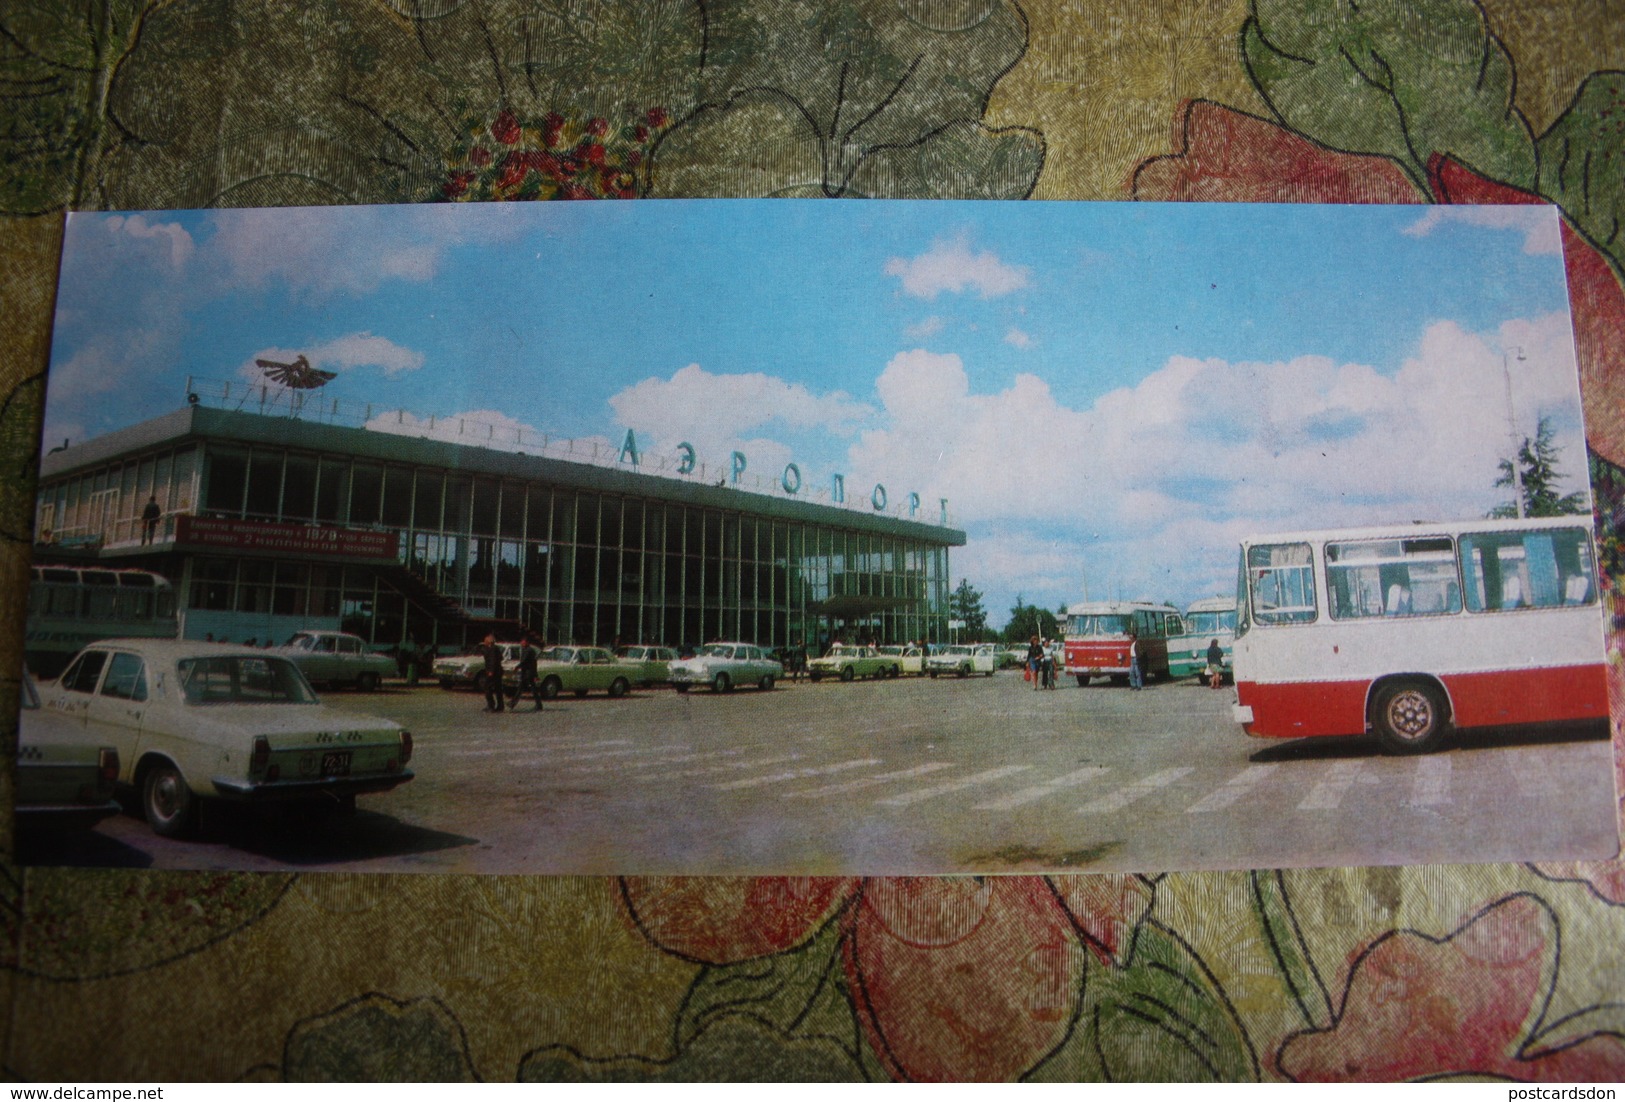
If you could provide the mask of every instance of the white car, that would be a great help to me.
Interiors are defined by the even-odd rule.
[[[811,660],[808,665],[810,679],[815,682],[826,676],[837,677],[845,683],[856,678],[874,678],[897,677],[901,672],[901,656],[893,657],[874,647],[836,643],[826,655]]]
[[[272,651],[292,660],[310,683],[331,686],[350,685],[363,692],[375,692],[383,678],[396,672],[396,662],[386,655],[368,651],[364,640],[355,634],[333,631],[301,631],[294,634],[285,645]]]
[[[97,743],[80,724],[42,709],[37,685],[25,669],[21,683],[16,782],[14,810],[19,834],[37,829],[55,831],[85,830],[121,810],[113,795],[119,769],[119,754],[110,743]]]
[[[461,686],[476,686],[485,667],[483,655],[476,648],[462,654],[438,658],[433,664],[433,675],[444,689],[452,689]],[[518,642],[497,643],[501,652],[504,683],[510,687],[517,683],[516,679],[519,657],[523,644]]]
[[[997,664],[997,648],[992,644],[967,644],[963,645],[951,645],[926,660],[926,672],[934,678],[941,674],[953,674],[961,678],[977,672],[991,677]]]
[[[117,639],[100,641],[80,651],[54,685],[41,692],[43,711],[82,728],[86,742],[113,747],[119,758],[118,784],[135,791],[152,830],[164,836],[183,836],[193,824],[200,799],[215,798],[245,802],[304,801],[348,809],[358,794],[387,791],[413,778],[407,767],[413,747],[411,734],[392,721],[335,710],[320,703],[299,669],[287,658],[262,650],[193,641]]]
[[[624,646],[615,652],[618,660],[635,665],[640,669],[636,682],[646,687],[670,682],[670,664],[679,657],[674,648],[648,645]]]
[[[737,685],[752,684],[762,690],[771,690],[784,671],[782,664],[770,656],[762,647],[752,644],[732,642],[718,642],[702,646],[694,657],[671,662],[671,680],[677,692],[685,692],[695,685],[708,685],[716,692],[729,692]]]
[[[880,654],[892,660],[903,675],[921,675],[924,671],[925,651],[919,646],[914,644],[881,646],[877,648]]]

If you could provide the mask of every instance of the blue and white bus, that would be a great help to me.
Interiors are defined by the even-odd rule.
[[[1221,671],[1226,680],[1231,678],[1231,659],[1237,619],[1236,603],[1234,597],[1214,597],[1197,600],[1189,605],[1183,617],[1185,631],[1168,641],[1168,656],[1170,675],[1176,679],[1194,677],[1202,679],[1207,671],[1209,648],[1216,639],[1223,652]]]

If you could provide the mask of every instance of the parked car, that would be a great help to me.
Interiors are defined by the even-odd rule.
[[[927,658],[927,672],[933,678],[941,674],[950,673],[962,678],[976,672],[991,676],[996,666],[996,647],[992,644],[963,644],[948,646],[941,652]]]
[[[119,753],[109,742],[99,742],[81,724],[42,708],[38,687],[26,669],[21,682],[15,799],[15,823],[20,835],[37,831],[83,831],[121,810],[113,795],[119,769]]]
[[[720,642],[703,645],[693,657],[671,663],[671,675],[674,688],[683,693],[696,684],[709,684],[715,692],[727,692],[737,685],[753,684],[762,690],[771,690],[776,680],[783,676],[784,667],[761,647],[752,644],[732,642]]]
[[[311,684],[329,686],[350,685],[363,692],[375,691],[383,678],[396,672],[397,663],[387,655],[368,651],[364,640],[350,632],[318,631],[297,631],[282,648],[276,648],[275,652],[293,661]]]
[[[921,675],[924,671],[925,650],[918,645],[908,644],[899,646],[882,646],[877,649],[882,656],[892,659],[898,666],[903,675]]]
[[[443,689],[452,689],[462,686],[477,687],[479,676],[484,672],[484,657],[476,647],[461,654],[438,658],[433,665],[433,675]],[[519,658],[522,644],[518,642],[504,642],[497,644],[502,653],[502,668],[506,685],[515,685]]]
[[[617,658],[624,662],[639,666],[640,674],[634,679],[636,684],[646,687],[670,682],[670,663],[678,658],[677,650],[669,647],[644,645],[623,646],[616,653]]]
[[[412,735],[396,723],[324,706],[294,662],[271,651],[183,640],[117,639],[101,641],[80,651],[55,684],[41,693],[43,710],[81,727],[88,742],[110,745],[118,752],[120,786],[135,790],[152,830],[166,836],[184,835],[193,825],[200,799],[217,798],[244,802],[305,801],[348,809],[359,794],[387,791],[411,779]]]
[[[591,691],[605,691],[612,697],[624,696],[643,671],[641,665],[619,659],[607,649],[595,647],[556,646],[543,651],[538,661],[537,681],[544,699],[554,699],[563,691],[573,692],[577,697],[584,697]]]
[[[901,671],[901,656],[882,655],[876,647],[836,644],[825,655],[810,661],[808,665],[810,679],[816,682],[827,676],[837,677],[845,683],[859,677],[897,677]]]

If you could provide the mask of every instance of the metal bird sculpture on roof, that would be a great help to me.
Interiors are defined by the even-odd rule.
[[[336,377],[336,373],[314,368],[301,353],[292,364],[264,359],[256,359],[256,365],[263,369],[267,377],[275,382],[292,389],[314,389],[324,385]]]

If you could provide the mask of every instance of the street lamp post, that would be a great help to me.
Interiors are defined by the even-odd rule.
[[[1525,518],[1526,514],[1523,483],[1519,461],[1519,441],[1516,426],[1512,396],[1509,353],[1516,352],[1518,362],[1527,360],[1521,347],[1503,351],[1503,369],[1506,392],[1507,413],[1511,448],[1510,464],[1514,491],[1516,516],[1520,519]]]

